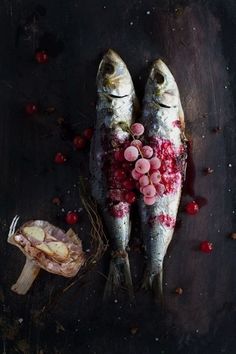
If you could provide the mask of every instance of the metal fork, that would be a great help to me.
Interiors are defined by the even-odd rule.
[[[8,240],[15,232],[16,226],[20,217],[17,215],[13,218],[13,219],[11,224],[9,228],[8,236]]]

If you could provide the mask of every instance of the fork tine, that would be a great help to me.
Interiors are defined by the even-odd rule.
[[[19,219],[19,217],[17,214],[13,219],[11,224],[9,228],[8,238],[14,234],[17,223]]]

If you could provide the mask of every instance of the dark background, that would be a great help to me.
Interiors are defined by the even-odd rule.
[[[236,274],[235,242],[227,236],[236,229],[236,159],[236,127],[234,101],[236,93],[236,30],[236,5],[234,1],[198,1],[66,0],[51,1],[5,0],[0,2],[0,171],[0,224],[1,228],[0,261],[1,272],[0,303],[1,310],[0,325],[1,336],[0,353],[90,353],[170,354],[175,353],[236,353]],[[89,234],[90,228],[86,214],[81,208],[78,187],[78,175],[88,176],[88,147],[82,152],[74,151],[71,141],[73,135],[94,124],[96,95],[95,76],[101,55],[110,47],[118,51],[129,67],[138,95],[141,101],[151,62],[158,57],[163,58],[172,70],[179,86],[186,118],[187,135],[192,142],[187,181],[179,213],[180,222],[166,257],[164,279],[165,305],[163,310],[153,302],[150,294],[138,289],[145,259],[137,246],[139,235],[137,225],[133,229],[130,257],[136,292],[136,304],[130,304],[126,294],[120,294],[109,303],[101,303],[108,266],[108,254],[88,276],[63,293],[62,290],[72,281],[42,271],[27,295],[21,297],[10,291],[24,264],[24,258],[18,250],[6,242],[9,225],[16,214],[21,216],[20,223],[34,218],[47,220],[65,229],[64,214],[69,209],[79,209],[80,221],[75,229],[83,240],[85,249],[89,247]],[[193,198],[203,201],[199,215],[192,217],[183,213],[183,205]],[[50,56],[48,64],[42,65],[35,63],[34,52],[39,48],[47,50]],[[24,112],[24,105],[30,101],[36,101],[40,107],[40,113],[29,118]],[[214,243],[214,250],[210,255],[198,251],[199,242],[206,239]],[[53,157],[58,150],[68,155],[68,162],[61,166],[53,164]],[[59,207],[52,204],[51,199],[58,195],[63,203]],[[211,175],[205,176],[202,170],[207,167],[215,169]],[[175,287],[182,287],[184,291],[180,297],[174,293]],[[56,107],[55,113],[46,113],[47,107]],[[64,127],[57,124],[60,117],[65,119]],[[213,133],[215,127],[221,127],[220,133]]]

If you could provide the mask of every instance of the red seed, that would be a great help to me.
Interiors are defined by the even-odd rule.
[[[54,158],[54,162],[58,164],[64,164],[66,161],[67,160],[65,156],[60,152],[56,153],[56,154]]]
[[[92,137],[94,132],[93,128],[88,128],[83,131],[83,135],[86,140],[91,140]]]
[[[130,204],[133,204],[136,200],[136,194],[133,192],[131,191],[125,194],[125,201]]]
[[[66,219],[67,224],[72,225],[76,224],[78,221],[78,214],[76,212],[70,211],[66,214],[65,221]]]
[[[27,103],[25,107],[25,110],[28,115],[33,115],[31,114],[37,113],[38,109],[37,105],[35,103],[29,102],[31,103]]]
[[[187,203],[185,207],[186,214],[187,212],[190,215],[194,215],[198,213],[199,212],[199,208],[198,204],[194,201]]]
[[[37,51],[35,54],[35,60],[39,63],[41,64],[44,63],[48,62],[48,55],[46,51],[42,50],[43,51]]]
[[[213,244],[211,242],[207,241],[204,241],[200,243],[200,250],[205,253],[208,253],[212,252],[213,248]]]
[[[78,136],[75,137],[73,141],[73,143],[76,149],[80,150],[84,149],[85,145],[86,147],[86,142],[85,138],[78,135]]]
[[[114,171],[114,177],[117,181],[121,181],[125,180],[126,176],[126,172],[125,171],[121,169],[118,169]]]

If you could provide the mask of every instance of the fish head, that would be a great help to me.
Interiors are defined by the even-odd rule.
[[[171,72],[166,65],[161,59],[157,59],[153,64],[149,78],[148,84],[146,88],[147,91],[146,96],[149,100],[154,102],[164,107],[177,107],[179,104],[179,93],[177,85],[173,76]]]
[[[133,92],[133,85],[132,80],[126,65],[117,53],[110,48],[104,56],[99,66],[97,77],[97,85],[98,93],[105,94],[109,95],[114,98],[118,98],[125,97],[129,95]]]

